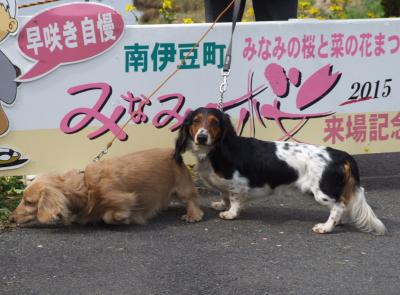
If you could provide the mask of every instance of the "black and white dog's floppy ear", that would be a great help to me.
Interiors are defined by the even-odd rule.
[[[229,115],[225,113],[223,113],[222,116],[223,116],[222,131],[222,141],[224,141],[227,139],[232,138],[236,136],[236,132],[234,127],[232,123]]]
[[[176,139],[175,146],[174,160],[180,165],[183,161],[181,154],[182,154],[186,151],[187,147],[188,141],[190,137],[189,131],[189,127],[191,126],[194,114],[194,111],[191,111],[186,117],[180,128],[178,138]]]

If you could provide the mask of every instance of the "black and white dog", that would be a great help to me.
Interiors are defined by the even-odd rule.
[[[384,224],[377,218],[365,199],[364,190],[360,185],[358,166],[353,158],[345,152],[326,147],[288,142],[270,142],[237,136],[229,116],[215,109],[200,108],[188,114],[180,130],[176,143],[175,158],[181,162],[181,154],[190,149],[197,159],[198,163],[197,167],[199,175],[205,185],[220,192],[223,200],[210,204],[214,209],[223,211],[218,215],[224,219],[232,219],[236,218],[248,197],[260,195],[267,195],[279,187],[287,188],[294,186],[302,192],[312,193],[317,202],[330,208],[330,216],[326,222],[317,224],[312,228],[315,233],[327,233],[332,231],[337,224],[352,221],[360,230],[381,234],[387,232]]]

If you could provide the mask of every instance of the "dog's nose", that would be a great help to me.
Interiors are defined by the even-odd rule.
[[[203,144],[207,142],[208,136],[207,134],[201,133],[197,135],[197,140],[199,144]]]
[[[9,218],[9,222],[14,223],[16,222],[15,219],[14,215],[10,215]]]

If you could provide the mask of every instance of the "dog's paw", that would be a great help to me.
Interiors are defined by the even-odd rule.
[[[219,213],[219,217],[222,219],[231,220],[236,218],[237,216],[237,214],[235,214],[230,211],[224,211]]]
[[[197,222],[202,220],[204,214],[200,209],[198,213],[197,211],[196,214],[190,213],[188,213],[182,216],[181,219],[187,222],[194,223],[192,222]]]
[[[327,227],[324,223],[321,223],[317,224],[312,228],[313,232],[320,234],[323,234],[331,232],[331,229]]]
[[[215,210],[220,211],[225,210],[227,206],[226,205],[224,201],[215,201],[217,202],[212,202],[210,206]]]

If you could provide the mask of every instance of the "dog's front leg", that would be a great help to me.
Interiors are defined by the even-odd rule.
[[[128,224],[130,223],[129,216],[130,218],[130,213],[128,210],[124,211],[123,210],[117,211],[119,210],[110,209],[112,210],[107,210],[103,215],[102,217],[103,221],[107,224]]]
[[[221,199],[220,201],[213,202],[211,203],[211,207],[216,210],[219,211],[225,210],[230,207],[230,203],[229,194],[228,192],[222,192],[220,193]]]
[[[315,225],[312,230],[317,233],[323,234],[324,233],[328,233],[332,231],[336,225],[338,225],[342,217],[345,207],[345,205],[341,202],[339,202],[334,204],[331,208],[330,215],[328,219],[325,223],[320,223]]]
[[[221,212],[220,211],[219,217],[223,219],[227,219],[229,220],[237,218],[240,212],[240,211],[243,207],[246,197],[245,195],[241,194],[230,193],[229,196],[230,205],[229,210]]]
[[[201,220],[204,214],[202,210],[200,208],[198,202],[197,197],[187,201],[186,206],[186,210],[187,210],[186,214],[181,217],[181,219],[186,221],[189,222],[196,222]]]

